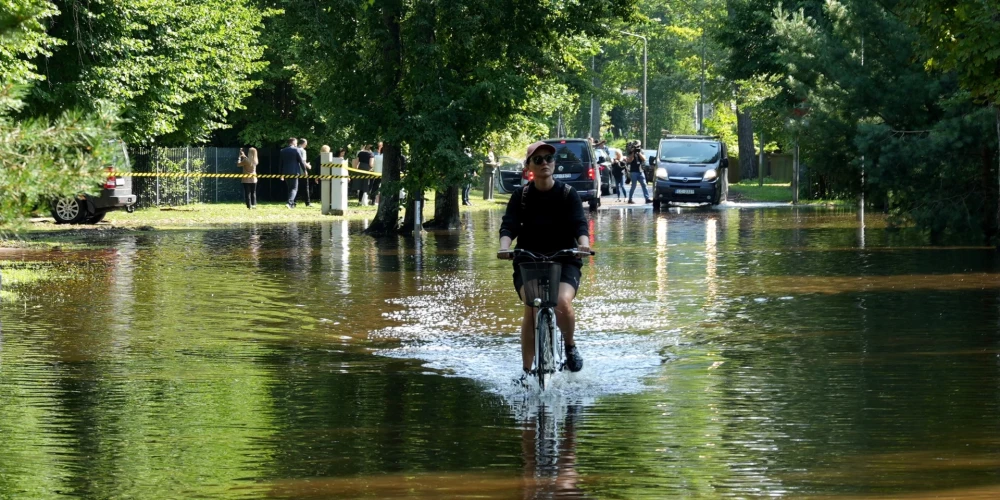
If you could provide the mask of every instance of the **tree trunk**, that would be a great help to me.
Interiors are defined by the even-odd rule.
[[[379,192],[379,206],[372,224],[364,232],[370,235],[381,235],[396,234],[399,226],[399,201],[401,156],[402,152],[398,145],[384,143],[383,152],[383,169]],[[392,93],[402,79],[402,45],[400,20],[402,13],[402,3],[397,0],[384,3],[382,15],[382,22],[387,36],[381,47],[383,71],[379,71],[379,77],[385,79],[384,89],[382,93],[383,100],[389,102],[392,98]]]
[[[396,234],[399,228],[399,202],[401,153],[399,146],[391,144],[383,144],[383,167],[382,178],[379,190],[379,203],[376,215],[371,225],[365,230],[365,234],[376,236]]]
[[[740,169],[740,179],[751,179],[755,177],[759,167],[754,145],[754,135],[752,119],[749,111],[743,111],[738,107],[736,111]]]
[[[998,149],[998,165],[997,176],[998,188],[997,211],[996,217],[997,221],[998,234],[996,244],[997,249],[1000,250],[1000,105],[994,105],[996,113],[996,119],[997,137],[998,141],[997,145]]]
[[[459,228],[459,186],[449,186],[446,191],[436,191],[435,196],[435,209],[434,218],[423,226],[428,229],[450,230]]]

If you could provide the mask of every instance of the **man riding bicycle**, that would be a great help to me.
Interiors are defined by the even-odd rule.
[[[553,178],[556,148],[540,140],[528,146],[525,165],[534,175],[534,181],[512,194],[502,220],[498,258],[511,258],[510,246],[514,238],[518,240],[517,248],[543,254],[575,247],[580,251],[589,252],[590,246],[588,225],[579,195],[573,188]],[[556,309],[556,323],[563,335],[566,353],[566,365],[573,373],[581,370],[584,362],[574,342],[575,318],[572,302],[580,283],[582,262],[578,257],[559,257],[562,267]],[[534,356],[534,310],[525,304],[520,336],[523,369],[526,375],[530,370]],[[515,258],[513,277],[515,289],[524,303],[523,282],[519,266],[520,261]]]

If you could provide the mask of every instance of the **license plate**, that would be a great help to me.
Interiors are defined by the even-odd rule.
[[[570,178],[574,175],[572,174],[565,173],[563,174],[555,174],[554,173],[553,178],[558,179],[563,179]]]
[[[683,194],[692,195],[696,192],[692,189],[677,189],[676,191],[675,189],[675,194]]]
[[[115,180],[115,185],[118,186],[123,186],[125,185],[124,178],[118,177]]]

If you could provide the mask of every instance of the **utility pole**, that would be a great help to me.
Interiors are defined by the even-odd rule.
[[[643,137],[642,139],[643,147],[648,147],[647,140],[647,65],[648,61],[647,56],[647,37],[641,35],[635,34],[621,30],[616,30],[624,34],[642,39],[643,43],[643,79],[642,102],[642,121]]]
[[[597,99],[596,94],[592,93],[591,97],[590,114],[590,120],[589,124],[590,136],[596,142],[600,140],[600,123],[602,114],[600,110],[600,100]],[[592,56],[592,86],[596,89],[602,86],[601,80],[596,70],[596,56]]]
[[[759,161],[758,170],[759,186],[763,187],[764,171],[765,160],[766,162],[764,147],[765,149],[765,133],[762,127],[760,133],[760,144]]]
[[[698,112],[698,134],[704,134],[704,110],[705,88],[705,80],[706,64],[705,57],[706,47],[704,35],[704,27],[701,34],[702,49],[701,52],[701,73],[700,92]]]

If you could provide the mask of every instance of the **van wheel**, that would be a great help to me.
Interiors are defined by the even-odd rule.
[[[659,211],[661,207],[661,201],[658,199],[654,199],[652,203],[652,207],[653,211]]]
[[[81,222],[88,214],[86,207],[86,202],[75,197],[67,197],[54,200],[52,203],[51,213],[57,224],[73,224]]]
[[[589,210],[592,212],[596,212],[598,208],[599,204],[598,205],[598,200],[592,198],[589,202]]]

